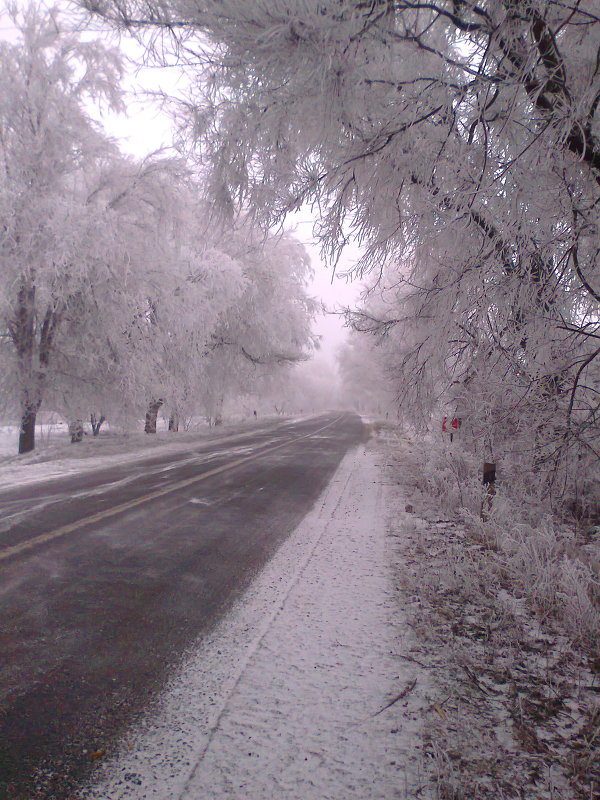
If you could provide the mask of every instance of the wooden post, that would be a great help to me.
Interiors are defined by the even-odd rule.
[[[495,492],[496,464],[491,462],[484,462],[483,467],[483,484],[486,488],[486,492],[482,501],[481,514],[481,518],[483,521],[487,521],[489,513],[491,510],[493,499]]]

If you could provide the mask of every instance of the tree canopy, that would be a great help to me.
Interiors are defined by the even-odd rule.
[[[471,421],[489,455],[512,440],[530,453],[529,469],[564,483],[576,462],[600,459],[597,374],[600,285],[598,213],[600,202],[600,16],[594,0],[438,0],[430,3],[413,0],[143,0],[85,0],[88,8],[116,25],[143,32],[150,45],[168,46],[194,78],[193,92],[178,114],[181,135],[209,170],[213,198],[225,209],[238,205],[269,226],[305,203],[312,204],[317,216],[316,230],[325,252],[334,262],[349,237],[361,243],[365,254],[355,269],[381,275],[384,303],[347,316],[356,329],[395,339],[388,356],[405,410],[415,420],[449,405]]]
[[[98,41],[85,41],[59,12],[32,7],[11,13],[19,41],[0,43],[0,266],[0,318],[1,398],[3,409],[21,420],[20,453],[33,449],[36,416],[43,403],[70,418],[81,418],[91,412],[140,415],[146,408],[166,406],[173,416],[209,413],[207,397],[216,392],[219,400],[240,385],[240,363],[245,366],[245,389],[255,380],[258,364],[262,374],[304,359],[314,343],[310,327],[314,306],[304,287],[311,268],[303,248],[289,236],[264,235],[249,218],[230,219],[218,225],[197,174],[186,160],[156,153],[141,160],[123,156],[89,113],[98,102],[118,111],[124,108],[119,54]]]

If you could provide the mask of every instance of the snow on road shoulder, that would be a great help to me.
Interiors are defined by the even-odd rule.
[[[428,796],[421,755],[419,732],[424,711],[432,704],[427,695],[428,673],[410,660],[411,639],[394,590],[386,534],[385,493],[377,451],[362,447],[348,453],[319,501],[222,623],[190,655],[164,694],[157,711],[123,741],[119,753],[100,768],[95,785],[84,796],[95,799],[261,800],[268,797],[304,800],[389,800]]]
[[[89,438],[84,442],[72,444],[66,440],[21,456],[0,457],[0,489],[9,489],[67,476],[73,476],[121,465],[193,451],[205,445],[218,445],[250,436],[267,428],[279,429],[288,426],[292,429],[308,416],[282,419],[264,418],[259,425],[252,422],[175,434],[164,432],[150,436],[143,434],[101,435],[97,438]]]

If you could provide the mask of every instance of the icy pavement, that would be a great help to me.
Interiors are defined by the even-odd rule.
[[[426,671],[409,660],[411,639],[393,588],[393,571],[386,538],[385,494],[378,454],[362,446],[348,453],[319,501],[222,623],[190,654],[151,716],[123,741],[117,754],[101,766],[96,784],[84,796],[93,799],[264,800],[403,800],[429,796],[420,753],[420,724],[428,706]]]

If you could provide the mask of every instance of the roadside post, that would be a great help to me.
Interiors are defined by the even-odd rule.
[[[492,462],[483,462],[483,484],[486,490],[482,501],[481,514],[482,521],[487,521],[492,506],[493,498],[495,494],[496,464]]]

